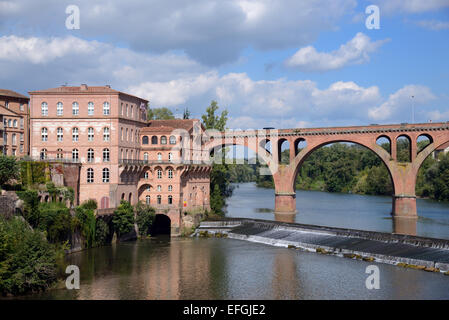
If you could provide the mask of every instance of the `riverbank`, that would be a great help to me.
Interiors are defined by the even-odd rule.
[[[449,276],[449,240],[439,239],[357,230],[288,223],[250,219],[227,219],[220,221],[206,221],[202,222],[194,235],[199,236],[206,236],[224,237],[289,248],[354,259],[384,263],[427,271],[444,273]]]

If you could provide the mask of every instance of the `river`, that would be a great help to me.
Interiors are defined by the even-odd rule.
[[[67,262],[80,267],[81,285],[79,290],[54,289],[41,294],[26,296],[35,299],[449,299],[449,276],[393,266],[317,254],[230,239],[179,238],[173,239],[159,236],[149,240],[121,243],[67,255]],[[366,196],[304,191],[297,191],[298,213],[295,218],[296,222],[391,232],[395,229],[390,215],[391,197]],[[256,188],[254,184],[240,184],[228,202],[227,215],[233,217],[247,217],[263,219],[274,219],[274,190]],[[426,200],[418,200],[419,218],[415,227],[419,235],[444,238],[449,238],[449,205]],[[365,271],[370,264],[378,265],[380,272],[380,289],[367,290],[365,283],[368,276]]]

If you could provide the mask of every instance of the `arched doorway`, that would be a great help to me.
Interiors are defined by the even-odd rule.
[[[171,221],[169,217],[167,215],[163,214],[156,214],[150,233],[152,236],[157,235],[170,235],[171,231]]]
[[[101,198],[101,202],[100,207],[101,209],[105,209],[109,208],[109,197],[104,196],[104,197]]]

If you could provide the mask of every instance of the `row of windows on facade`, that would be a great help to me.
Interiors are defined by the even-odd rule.
[[[18,124],[18,121],[16,120],[9,119],[7,120],[6,118],[3,120],[5,128],[6,127],[12,127],[17,128]],[[24,120],[22,117],[20,120],[20,128],[23,129],[24,127]]]
[[[12,145],[16,145],[17,144],[16,139],[16,133],[12,133]],[[8,133],[4,132],[3,136],[4,144],[7,144],[8,140]],[[24,140],[24,134],[22,133],[20,133],[20,141],[23,142]]]
[[[109,162],[110,160],[110,151],[108,148],[104,148],[102,153],[103,157],[103,162]],[[94,160],[94,150],[90,148],[87,152],[87,161],[89,162],[93,162]],[[71,152],[72,156],[72,160],[77,161],[79,160],[79,150],[74,148]],[[40,159],[44,160],[47,159],[48,152],[47,149],[42,149],[40,152]],[[63,149],[57,149],[56,154],[56,159],[64,159],[64,153]]]
[[[146,195],[145,200],[146,204],[149,205],[151,204],[151,199],[150,195]],[[162,204],[162,197],[161,195],[157,195],[157,203],[158,205]],[[168,204],[173,204],[173,198],[170,194],[167,198],[168,202]]]
[[[56,106],[56,115],[58,116],[62,116],[63,114],[64,107],[62,102],[58,102]],[[47,102],[42,102],[41,107],[41,115],[44,116],[48,116],[48,106]],[[80,110],[78,102],[73,102],[72,105],[72,115],[79,115],[79,110]],[[103,105],[103,115],[110,115],[110,106],[109,102],[104,102]],[[94,115],[94,104],[93,102],[89,102],[87,107],[88,115]]]
[[[79,141],[79,130],[77,127],[73,128],[72,129],[72,141],[75,142]],[[109,141],[110,137],[110,131],[109,127],[105,127],[104,129],[103,127],[103,141]],[[41,129],[41,140],[44,142],[48,141],[48,129],[44,127],[44,128]],[[63,128],[59,127],[58,129],[57,127],[57,141],[62,143],[63,139]],[[94,139],[94,128],[90,127],[89,129],[88,127],[88,141],[93,141]]]
[[[157,189],[157,192],[162,192],[162,186],[160,185],[158,185],[156,189]],[[169,191],[167,192],[172,192],[173,190],[173,186],[171,185],[169,185],[167,189]],[[151,191],[151,187],[149,185],[146,189],[146,191],[149,191],[147,192]]]
[[[16,149],[14,148],[12,148],[12,153],[10,153],[14,156],[16,156]],[[3,147],[3,154],[6,155],[7,155],[7,148],[5,147]],[[23,153],[23,145],[19,145],[21,146],[19,147],[20,153]]]
[[[142,139],[142,144],[149,144],[149,137],[147,136],[143,136]],[[161,136],[160,140],[160,144],[167,144],[167,137],[165,136]],[[156,136],[152,136],[151,139],[151,143],[154,144],[158,144],[158,137]],[[170,136],[169,139],[169,143],[172,144],[176,144],[176,137],[174,136]]]
[[[24,111],[24,104],[22,103],[20,103],[20,108],[19,106],[20,110],[20,111]],[[9,103],[7,100],[5,103],[5,106],[8,110],[9,108]]]
[[[157,177],[158,179],[162,179],[163,172],[162,169],[157,169]],[[172,179],[173,177],[173,169],[168,169],[167,171],[167,175],[169,179]],[[148,171],[144,173],[144,179],[149,179],[149,173]],[[148,191],[150,191],[149,186],[147,188]],[[159,189],[158,191],[160,191]],[[169,191],[171,191],[170,189]]]

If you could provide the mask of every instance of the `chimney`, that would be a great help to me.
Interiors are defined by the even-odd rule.
[[[88,88],[87,84],[81,84],[80,89],[82,91],[87,91]]]

